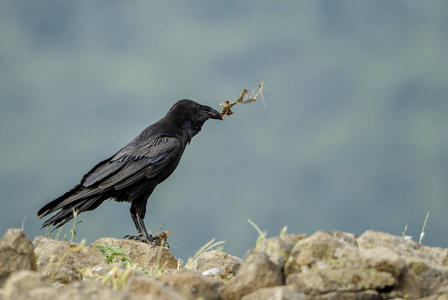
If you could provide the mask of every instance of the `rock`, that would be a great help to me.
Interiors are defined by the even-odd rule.
[[[294,247],[285,267],[286,283],[295,285],[307,294],[319,294],[337,291],[342,292],[353,292],[371,289],[382,290],[390,288],[398,283],[398,279],[405,272],[406,268],[404,260],[391,250],[375,251],[368,249],[361,249],[357,247],[356,236],[340,232],[318,232],[311,236],[298,242]]]
[[[139,295],[144,295],[145,299],[176,300],[184,300],[179,294],[167,287],[162,283],[152,278],[145,276],[132,276],[127,283],[125,290],[134,294]]]
[[[158,276],[154,276],[154,280],[163,284],[163,286],[168,287],[180,295],[184,299],[202,299],[207,300],[220,299],[220,296],[218,292],[218,288],[224,285],[224,282],[221,280],[202,275],[196,272],[183,269],[185,270],[176,270],[170,271]]]
[[[435,247],[422,246],[411,240],[405,240],[401,237],[379,232],[368,231],[358,237],[352,234],[337,232],[318,232],[311,236],[297,242],[292,250],[284,269],[287,284],[295,285],[308,295],[312,295],[319,298],[328,297],[336,291],[337,295],[331,297],[340,297],[340,293],[345,293],[347,297],[362,297],[359,293],[368,290],[375,291],[364,296],[370,299],[380,296],[389,298],[393,297],[418,298],[435,294],[444,294],[444,287],[448,285],[448,250]]]
[[[385,298],[382,298],[380,294],[376,291],[372,290],[365,290],[367,291],[349,292],[332,292],[324,294],[312,295],[307,295],[307,300],[382,300]],[[396,297],[391,297],[393,298],[386,298],[389,299],[393,299]]]
[[[143,243],[139,241],[111,238],[101,238],[91,244],[90,247],[94,247],[98,245],[103,245],[107,244],[111,245],[115,245],[125,249],[128,255],[134,262],[145,270],[150,271],[158,269],[177,269],[183,267],[174,256],[169,249],[162,247],[153,247],[151,244]]]
[[[85,299],[108,300],[130,300],[145,299],[141,296],[132,294],[127,291],[123,290],[115,290],[105,285],[100,282],[90,281],[77,281],[72,283],[71,283],[63,288],[59,289],[58,297],[53,299],[87,300]]]
[[[36,272],[28,270],[21,270],[13,273],[4,284],[4,288],[3,295],[5,299],[17,299],[25,297],[32,290],[39,287],[51,287],[50,283],[44,280],[44,278]]]
[[[143,274],[133,268],[129,267],[125,267],[111,264],[106,267],[107,273],[102,276],[96,277],[97,278],[101,279],[102,284],[103,284],[116,290],[121,290],[126,286],[128,279],[134,276],[143,275]],[[92,276],[94,281],[95,280],[95,276]]]
[[[435,295],[434,295],[426,297],[420,298],[422,300],[448,300],[448,294],[437,294]]]
[[[307,234],[288,234],[281,237],[275,237],[264,240],[254,248],[246,252],[245,258],[256,255],[262,254],[267,255],[270,261],[279,266],[283,267],[290,255],[292,249],[296,243],[300,240],[305,238]]]
[[[107,300],[135,300],[144,298],[126,291],[114,290],[107,286],[99,282],[89,281],[77,281],[62,287],[57,288],[44,278],[35,272],[29,271],[20,271],[12,274],[5,283],[4,290],[4,300],[24,300],[59,299],[82,300],[88,299]]]
[[[105,265],[104,259],[100,251],[93,247],[88,247],[77,244],[64,241],[58,241],[41,236],[37,236],[34,240],[33,243],[38,260],[37,264],[39,273],[48,278],[54,282],[59,282],[65,284],[77,280],[81,280],[83,277],[83,270],[89,267]]]
[[[241,266],[235,277],[234,277],[224,286],[219,289],[220,294],[226,299],[239,299],[245,295],[261,288],[283,285],[284,281],[282,270],[280,266],[273,263],[267,255],[259,254],[255,255],[249,255]]]
[[[53,282],[58,282],[64,284],[70,283],[70,282],[84,279],[81,270],[75,265],[62,266],[57,263],[51,263],[46,265],[40,265],[39,269],[39,273],[49,279]]]
[[[235,256],[230,255],[221,251],[213,250],[204,253],[195,259],[189,269],[194,270],[200,273],[206,272],[213,269],[217,268],[219,269],[218,274],[211,272],[209,272],[218,276],[223,279],[229,280],[235,275],[239,268],[243,260]]]
[[[317,232],[311,236],[289,235],[267,239],[246,254],[244,261],[220,251],[206,252],[193,261],[187,269],[180,269],[177,260],[167,249],[129,240],[101,239],[88,246],[53,240],[37,236],[33,242],[38,260],[37,273],[32,244],[20,230],[8,230],[0,244],[0,271],[3,287],[0,291],[0,300],[20,299],[105,299],[109,300],[166,299],[239,299],[248,300],[255,299],[360,300],[403,299],[448,300],[448,249],[419,245],[415,242],[385,233],[368,231],[358,237],[354,234],[339,232]],[[129,265],[117,263],[106,264],[102,253],[95,246],[100,244],[108,244],[124,248],[128,256],[137,264]],[[125,256],[119,252],[112,254],[119,258]],[[151,277],[142,274],[158,274]]]
[[[220,292],[225,298],[232,299],[238,299],[245,295],[258,289],[284,285],[284,281],[283,268],[285,263],[289,257],[292,249],[298,241],[306,237],[305,234],[298,235],[288,234],[288,235],[266,239],[254,248],[248,251],[245,256],[245,260],[234,278],[225,286],[221,288]]]
[[[444,294],[448,295],[448,280],[444,280],[444,281],[438,284],[437,287],[433,287],[434,292],[431,294]]]
[[[292,299],[297,300],[307,300],[306,296],[300,290],[293,286],[279,286],[277,287],[262,288],[253,292],[242,297],[241,300],[257,300],[261,299],[274,300],[288,300]]]
[[[136,241],[111,238],[103,238],[96,241],[89,246],[85,246],[64,241],[58,241],[46,238],[42,236],[37,236],[34,241],[35,251],[38,257],[38,267],[40,273],[54,282],[59,282],[64,284],[83,279],[84,276],[104,275],[110,271],[114,271],[117,275],[121,270],[112,270],[110,266],[106,265],[105,260],[100,250],[95,247],[98,245],[103,245],[107,244],[117,246],[125,249],[128,256],[139,266],[144,270],[151,271],[178,267],[178,262],[168,249],[160,247],[153,247],[151,245]]]
[[[368,249],[377,253],[391,252],[403,259],[407,267],[405,273],[394,288],[394,290],[399,291],[403,294],[415,297],[427,296],[435,293],[448,282],[448,249],[443,249],[439,247],[428,247],[411,240],[404,240],[403,238],[385,233],[368,230],[357,239],[359,248],[364,249]]]
[[[2,287],[6,279],[12,272],[20,270],[37,270],[33,248],[31,242],[20,229],[9,229],[5,234],[0,242],[0,287]]]

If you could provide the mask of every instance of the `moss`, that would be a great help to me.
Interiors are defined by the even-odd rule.
[[[286,259],[287,260],[291,254],[291,252],[283,251],[283,249],[279,248],[278,250],[278,254],[279,254],[285,257]]]
[[[362,276],[361,278],[360,274],[356,274],[352,276],[351,281],[353,283],[356,285],[362,280]]]
[[[409,263],[409,267],[416,275],[420,277],[426,272],[430,269],[429,268],[426,264],[421,261],[413,261]]]
[[[401,272],[400,268],[396,265],[388,261],[383,261],[377,265],[376,266],[375,268],[379,271],[387,272],[392,274],[394,276],[398,276]]]
[[[333,249],[327,244],[314,244],[311,246],[311,250],[314,257],[320,260],[328,259],[329,258],[333,258]]]

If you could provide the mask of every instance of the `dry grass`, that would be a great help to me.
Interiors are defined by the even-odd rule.
[[[247,104],[256,101],[260,96],[262,100],[263,98],[264,82],[262,81],[254,86],[257,88],[251,90],[245,89],[242,92],[240,96],[236,101],[232,102],[230,100],[226,100],[225,102],[219,104],[222,110],[221,113],[224,119],[226,115],[230,115],[233,114],[232,107],[238,103],[240,103]]]

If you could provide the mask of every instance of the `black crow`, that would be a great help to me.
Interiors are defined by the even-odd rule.
[[[191,100],[184,99],[176,102],[162,119],[145,129],[142,133],[111,157],[97,164],[93,169],[83,176],[81,182],[68,192],[47,204],[38,211],[39,219],[57,211],[59,212],[44,222],[42,228],[51,225],[62,226],[74,217],[74,212],[79,213],[95,209],[104,201],[109,198],[120,202],[126,201],[131,203],[130,211],[132,219],[138,232],[137,236],[124,237],[150,243],[154,242],[154,237],[147,232],[144,220],[148,199],[157,185],[169,177],[176,168],[187,145],[195,135],[199,133],[204,122],[209,119],[223,119],[222,114],[208,106],[201,105]]]

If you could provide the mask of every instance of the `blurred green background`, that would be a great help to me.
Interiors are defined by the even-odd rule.
[[[36,215],[37,210],[72,187],[98,162],[110,156],[130,141],[146,127],[161,118],[177,99],[188,98],[215,107],[226,99],[236,99],[242,90],[264,79],[266,107],[262,102],[235,106],[235,113],[222,122],[208,121],[186,151],[176,172],[155,190],[149,201],[146,223],[153,232],[163,223],[165,230],[175,232],[169,238],[174,254],[185,260],[212,238],[226,241],[224,251],[241,257],[256,242],[257,232],[246,220],[250,219],[273,237],[287,224],[289,232],[311,234],[318,230],[341,230],[359,234],[369,229],[400,235],[408,223],[408,233],[417,241],[427,212],[431,211],[423,242],[428,245],[446,247],[448,239],[448,1],[152,1],[11,1],[0,1],[0,143],[1,235],[9,227],[21,227],[25,216],[25,231],[30,238],[45,233]],[[103,236],[121,237],[136,233],[129,214],[129,204],[107,201],[95,211],[81,214],[77,234],[89,243]],[[70,236],[71,222],[62,232]]]

